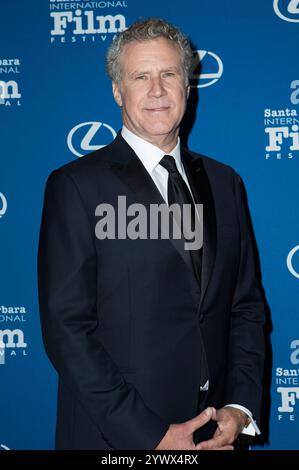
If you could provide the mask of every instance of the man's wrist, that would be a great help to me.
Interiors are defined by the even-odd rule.
[[[245,428],[249,426],[251,424],[252,420],[249,415],[248,415],[243,411],[240,410],[243,414],[245,417],[245,422],[244,426]]]
[[[233,410],[240,418],[240,422],[242,426],[242,429],[248,427],[251,422],[251,417],[242,410],[233,406],[229,406],[229,405],[225,407]]]

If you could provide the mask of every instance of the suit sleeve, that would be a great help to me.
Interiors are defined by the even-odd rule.
[[[97,260],[94,239],[94,231],[78,189],[71,176],[59,169],[51,174],[46,185],[38,254],[38,269],[39,299],[43,337],[46,351],[58,373],[78,400],[109,446],[115,449],[154,449],[170,426],[148,408],[135,388],[130,384],[126,383],[112,359],[99,340],[97,332],[100,327],[97,312]]]
[[[264,303],[257,274],[257,266],[254,252],[252,235],[249,228],[248,215],[245,209],[245,195],[240,177],[234,173],[234,182],[236,206],[238,215],[241,245],[240,252],[239,266],[232,303],[231,316],[230,343],[230,358],[228,374],[226,403],[234,403],[242,405],[251,411],[255,419],[259,420],[262,389],[262,381],[264,365]]]

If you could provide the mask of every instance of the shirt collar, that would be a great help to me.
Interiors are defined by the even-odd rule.
[[[134,151],[137,155],[148,172],[152,173],[159,163],[165,154],[162,150],[152,144],[141,138],[132,132],[123,125],[121,132],[122,136]],[[175,159],[178,170],[182,173],[183,169],[181,160],[180,143],[180,139],[178,136],[178,141],[174,149],[170,152],[168,152],[168,155],[172,155]]]

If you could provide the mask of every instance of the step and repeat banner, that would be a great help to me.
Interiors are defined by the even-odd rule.
[[[38,308],[36,258],[44,186],[47,177],[52,170],[111,142],[122,125],[119,110],[112,97],[111,84],[105,73],[104,57],[107,47],[115,35],[140,17],[162,17],[182,29],[191,39],[194,49],[194,59],[188,141],[189,148],[230,165],[241,175],[245,183],[260,258],[261,272],[267,303],[267,341],[268,345],[262,430],[264,434],[256,449],[299,449],[299,221],[298,212],[299,190],[299,1],[295,0],[144,0],[101,1],[27,0],[0,0],[0,235],[0,379],[0,449],[53,449],[54,443],[57,377],[43,350]]]

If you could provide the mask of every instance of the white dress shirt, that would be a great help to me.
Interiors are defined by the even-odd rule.
[[[168,187],[168,171],[163,166],[159,164],[165,154],[162,150],[136,135],[124,126],[123,127],[121,133],[123,137],[129,145],[134,151],[149,174],[160,192],[165,202],[168,203],[167,189]],[[193,198],[189,183],[185,173],[184,167],[181,160],[180,143],[180,138],[172,151],[171,151],[166,154],[174,157],[178,171],[187,185]],[[260,434],[260,431],[256,423],[253,419],[252,414],[247,408],[237,404],[229,404],[228,406],[242,410],[250,417],[251,421],[249,425],[243,429],[242,433],[250,435]],[[208,382],[204,385],[203,389],[208,391]]]
[[[165,154],[162,150],[152,144],[137,136],[130,131],[124,126],[123,127],[121,133],[123,137],[134,151],[153,180],[156,186],[160,192],[165,202],[168,204],[167,187],[168,189],[168,171],[163,166],[159,164]],[[189,183],[185,173],[184,167],[181,160],[180,149],[180,139],[178,138],[177,144],[172,151],[166,154],[173,156],[175,160],[177,168],[182,177],[186,183],[192,196]]]

